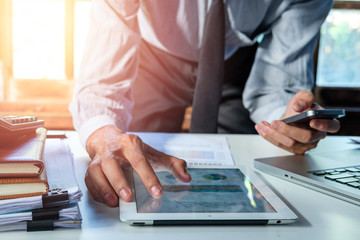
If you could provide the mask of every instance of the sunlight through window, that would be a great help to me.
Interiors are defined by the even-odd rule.
[[[13,0],[13,19],[13,74],[14,78],[23,79],[65,79],[65,27],[64,23],[65,19],[65,6],[64,1],[32,0]]]
[[[91,6],[90,2],[86,1],[80,1],[75,3],[75,16],[74,39],[74,73],[75,79],[77,79],[81,62],[83,55],[84,48],[86,40],[89,27],[90,12]]]

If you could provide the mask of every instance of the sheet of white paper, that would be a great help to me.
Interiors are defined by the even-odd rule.
[[[234,161],[233,161],[226,137],[222,135],[210,135],[202,134],[204,135],[184,134],[162,133],[133,133],[140,137],[145,143],[158,150],[165,153],[185,160],[190,165],[234,165]]]

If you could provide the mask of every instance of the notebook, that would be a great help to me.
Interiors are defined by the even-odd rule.
[[[277,157],[264,158],[254,159],[254,167],[259,170],[281,178],[307,187],[349,202],[360,206],[360,148],[335,151],[331,151],[319,153],[311,153],[303,155],[293,155]]]
[[[31,133],[24,134],[16,137],[14,141],[9,141],[9,138],[0,134],[3,142],[0,146],[0,178],[10,178],[39,177],[42,172],[44,168],[43,157],[43,152],[45,144],[46,134],[46,128],[38,128]]]
[[[40,177],[36,178],[0,178],[0,200],[9,199],[21,198],[25,197],[40,196],[48,192],[49,188],[46,178],[46,174],[44,172]]]

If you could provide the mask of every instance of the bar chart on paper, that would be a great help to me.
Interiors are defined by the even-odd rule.
[[[189,166],[196,165],[211,165],[215,166],[230,165],[234,165],[234,161],[233,161],[226,137],[221,135],[215,136],[196,135],[188,134],[159,133],[134,133],[137,135],[146,143],[157,150],[165,153],[185,160]]]

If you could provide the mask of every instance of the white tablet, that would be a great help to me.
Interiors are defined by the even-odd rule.
[[[133,225],[183,225],[208,224],[225,225],[248,224],[284,224],[291,223],[297,220],[297,217],[279,197],[250,169],[245,167],[212,167],[206,166],[206,168],[202,167],[189,167],[188,171],[192,178],[191,183],[183,183],[177,180],[170,172],[162,171],[156,173],[163,187],[163,196],[157,199],[151,196],[137,175],[133,173],[133,183],[134,197],[132,202],[124,202],[120,200],[120,220]]]

